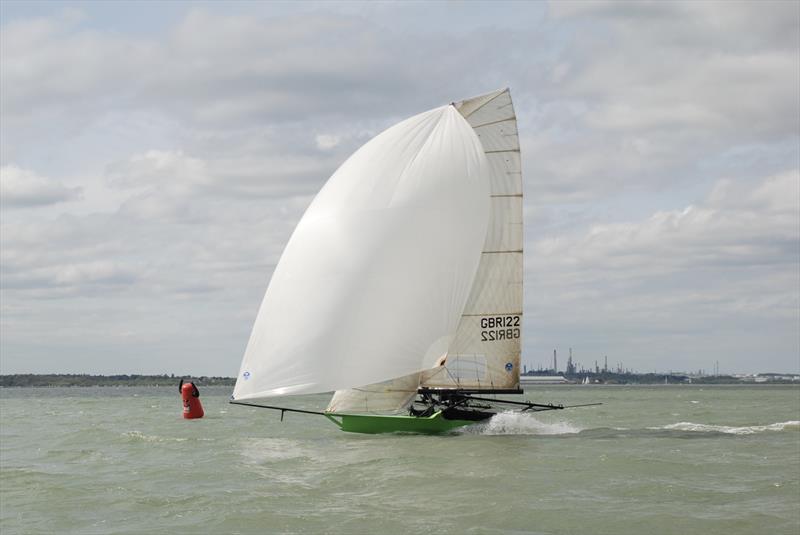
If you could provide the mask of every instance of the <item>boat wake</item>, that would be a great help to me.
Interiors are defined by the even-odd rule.
[[[650,427],[647,429],[658,430],[672,430],[702,433],[718,433],[738,435],[747,435],[765,432],[778,431],[800,430],[800,421],[787,421],[765,425],[741,426],[740,427],[705,424],[686,422],[680,422],[659,427]]]
[[[487,421],[459,429],[461,433],[467,434],[490,435],[555,435],[576,434],[583,430],[566,421],[546,422],[538,420],[533,414],[508,411],[499,413]]]
[[[508,411],[500,413],[484,422],[462,428],[458,432],[464,434],[491,435],[578,435],[597,438],[626,436],[640,434],[650,434],[654,432],[681,432],[688,436],[699,436],[703,433],[709,433],[735,435],[749,435],[768,432],[793,431],[800,431],[800,421],[795,420],[764,425],[740,426],[730,426],[683,422],[641,429],[613,428],[604,428],[584,429],[566,421],[545,422],[538,419],[533,414]]]

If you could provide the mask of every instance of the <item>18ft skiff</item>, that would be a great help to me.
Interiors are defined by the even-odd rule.
[[[509,90],[505,89],[424,112],[390,127],[357,150],[330,178],[308,208],[289,241],[269,283],[243,359],[231,403],[323,415],[345,430],[356,432],[443,432],[492,417],[498,400],[479,396],[502,393],[521,393],[519,382],[523,303],[523,194],[517,122]],[[265,398],[335,391],[326,411],[306,411],[264,403]],[[562,406],[506,401],[505,405],[534,411],[558,409]]]

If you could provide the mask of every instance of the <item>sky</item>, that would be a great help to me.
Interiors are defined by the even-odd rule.
[[[437,3],[119,2],[4,2],[0,3],[0,373],[159,373],[235,376],[265,288],[293,228],[325,180],[360,145],[395,122],[430,108],[510,86],[519,122],[525,194],[525,292],[523,361],[528,367],[549,366],[554,348],[588,368],[598,361],[646,372],[713,370],[717,361],[721,373],[800,372],[800,2],[441,2]]]

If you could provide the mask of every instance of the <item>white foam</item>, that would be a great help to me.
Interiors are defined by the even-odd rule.
[[[495,435],[551,435],[574,434],[579,433],[581,429],[565,421],[545,422],[538,420],[533,414],[508,411],[499,413],[486,422],[462,428],[461,432],[468,434]]]
[[[650,427],[647,429],[656,429],[675,430],[697,432],[713,432],[740,435],[746,435],[770,431],[774,431],[795,430],[800,429],[800,421],[788,421],[764,425],[744,426],[738,427],[695,423],[691,422],[680,422],[660,427]]]
[[[145,434],[135,430],[127,432],[121,434],[123,436],[134,441],[149,442],[184,442],[191,439],[184,437],[164,437]],[[193,438],[190,440],[201,441],[213,441],[213,438],[208,438],[200,437],[198,438]]]

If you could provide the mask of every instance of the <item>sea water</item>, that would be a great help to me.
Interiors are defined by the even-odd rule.
[[[486,422],[443,436],[347,434],[320,416],[287,413],[282,423],[278,412],[227,404],[230,388],[199,388],[207,416],[200,420],[183,420],[178,388],[0,388],[0,534],[147,534],[266,533],[416,534],[420,533],[515,534],[800,534],[800,386],[537,386],[523,396],[533,401],[572,404],[603,402],[600,406],[533,414],[503,413]],[[321,409],[328,396],[307,396],[291,401],[296,408]]]

